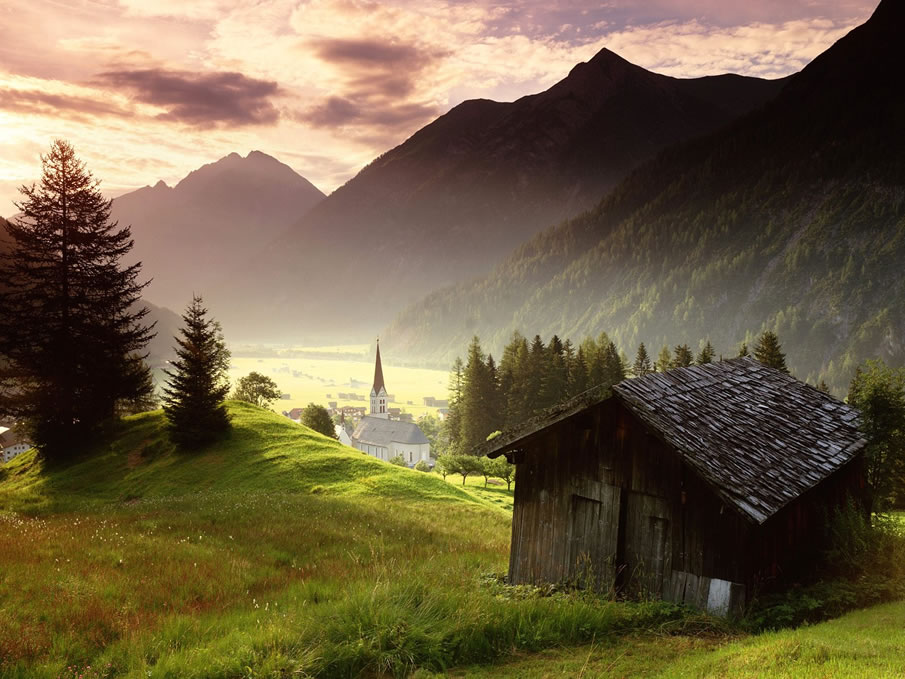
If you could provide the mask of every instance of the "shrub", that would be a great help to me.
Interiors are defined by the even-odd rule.
[[[429,472],[431,469],[429,464],[424,460],[419,460],[419,462],[415,464],[414,469],[423,472]]]
[[[389,462],[390,464],[403,467],[408,466],[404,458],[401,454],[397,454],[397,455],[390,459]]]

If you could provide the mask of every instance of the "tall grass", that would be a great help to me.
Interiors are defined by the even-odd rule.
[[[46,470],[34,456],[22,456],[0,471],[0,666],[1,677],[54,677],[67,675],[180,677],[408,675],[417,668],[438,671],[455,664],[492,661],[515,651],[583,641],[680,618],[684,613],[671,605],[622,604],[571,594],[513,599],[483,582],[481,575],[506,569],[511,517],[490,502],[431,475],[384,464],[258,409],[233,405],[234,429],[231,438],[195,456],[173,450],[162,433],[159,413],[134,418],[91,457],[66,469]]]

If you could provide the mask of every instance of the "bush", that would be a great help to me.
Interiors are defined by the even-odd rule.
[[[429,464],[424,460],[419,460],[419,462],[415,464],[414,469],[423,472],[429,472],[431,469]]]
[[[745,626],[754,631],[779,628],[817,622],[841,615],[852,609],[870,606],[905,597],[905,529],[895,518],[882,515],[875,516],[872,524],[854,503],[850,502],[843,508],[836,511],[828,524],[828,533],[832,546],[825,554],[819,571],[824,578],[785,591],[765,596],[754,602],[744,622]]]
[[[389,462],[390,464],[403,467],[408,466],[404,458],[401,454],[397,454],[397,455],[390,459]]]

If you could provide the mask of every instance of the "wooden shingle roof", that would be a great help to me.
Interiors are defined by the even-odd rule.
[[[765,366],[749,357],[651,374],[614,385],[612,397],[618,399],[705,480],[724,501],[758,524],[762,522],[851,460],[867,443],[860,433],[857,410],[784,373]],[[489,443],[489,454],[498,454],[516,446],[521,437],[510,435]],[[548,426],[591,406],[577,404],[544,423]],[[536,434],[540,422],[531,427]]]

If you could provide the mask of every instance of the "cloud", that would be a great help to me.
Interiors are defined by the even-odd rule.
[[[87,97],[30,89],[19,89],[7,87],[0,87],[0,110],[29,114],[50,115],[66,117],[78,120],[86,120],[92,117],[105,116],[130,117],[134,112],[115,104]]]
[[[260,125],[276,123],[281,115],[270,99],[281,93],[277,82],[251,78],[237,72],[201,73],[150,68],[148,69],[109,71],[98,75],[99,83],[131,91],[139,101],[163,108],[167,111],[156,116],[160,120],[184,123],[195,127]]]

